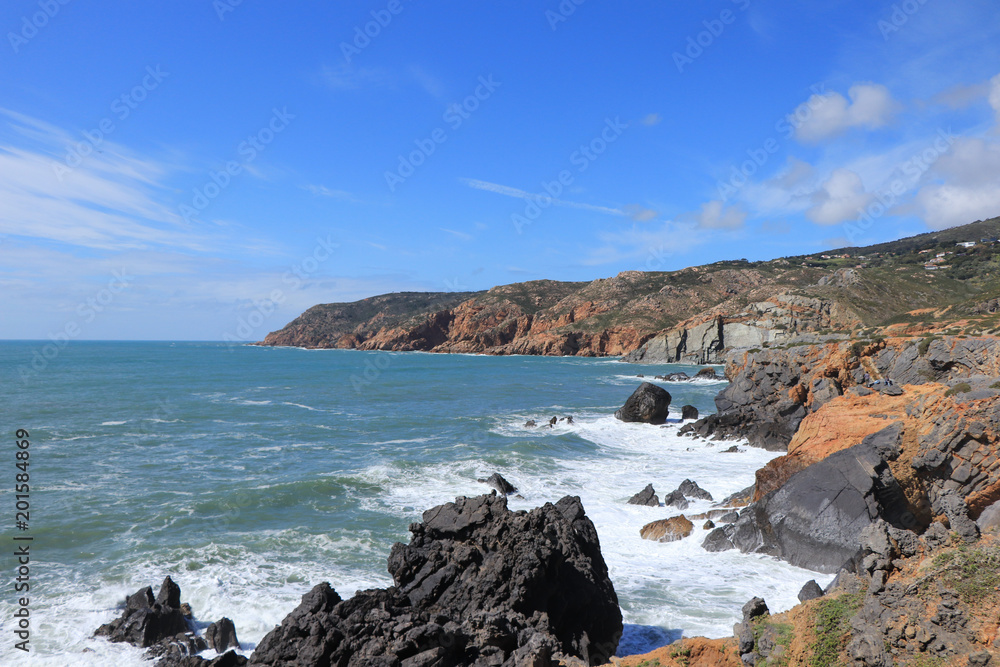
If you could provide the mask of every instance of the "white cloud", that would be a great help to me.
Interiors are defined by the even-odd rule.
[[[322,185],[309,184],[302,187],[315,195],[320,196],[327,197],[350,202],[357,203],[358,201],[351,193],[343,190],[336,189],[332,189]]]
[[[617,216],[625,216],[630,214],[623,210],[600,206],[557,199],[541,193],[537,194],[511,187],[469,178],[459,178],[461,182],[473,188],[534,202],[543,206],[549,202],[556,205],[594,211]]]
[[[697,246],[707,241],[708,237],[693,224],[669,221],[659,225],[635,225],[628,229],[600,234],[598,239],[605,244],[593,249],[588,257],[583,260],[583,264],[589,266],[631,261],[635,270],[655,271],[668,269],[668,262],[671,258],[682,255]]]
[[[992,78],[990,82],[989,100],[990,104],[997,114],[997,120],[1000,124],[1000,73],[998,75]]]
[[[654,126],[660,123],[662,119],[659,113],[650,113],[641,119],[641,124],[648,126]]]
[[[933,165],[936,181],[922,188],[916,198],[916,203],[922,207],[924,220],[930,228],[939,229],[972,222],[978,219],[986,219],[1000,215],[1000,143],[991,142],[978,138],[957,139],[949,152],[942,155]]]
[[[827,225],[837,224],[857,217],[858,213],[868,205],[874,196],[866,192],[861,178],[856,172],[845,169],[836,169],[813,196],[814,205],[806,211],[807,218],[818,224]]]
[[[787,118],[796,128],[795,134],[797,139],[806,143],[817,143],[835,136],[852,127],[862,127],[868,129],[876,129],[884,126],[890,122],[899,105],[893,99],[888,89],[881,84],[856,84],[847,91],[851,102],[838,92],[814,95]]]
[[[638,204],[630,204],[623,207],[624,212],[630,216],[634,221],[641,222],[648,222],[655,219],[658,215],[657,211],[646,208]]]
[[[438,230],[445,232],[454,236],[462,240],[471,241],[474,237],[470,234],[442,227]]]
[[[711,201],[702,205],[700,212],[695,216],[700,227],[712,229],[734,229],[743,225],[747,216],[745,211],[733,206],[727,207],[720,201]]]

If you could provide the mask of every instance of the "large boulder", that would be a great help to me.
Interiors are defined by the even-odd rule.
[[[914,519],[901,488],[876,446],[869,441],[836,453],[792,475],[784,485],[743,510],[735,523],[717,528],[705,540],[704,547],[711,552],[738,547],[741,551],[767,553],[799,566],[826,573],[836,573],[845,562],[858,558],[861,532],[880,517],[900,528],[913,528]]]
[[[529,511],[508,511],[504,496],[491,495],[457,500],[424,512],[423,522],[410,525],[413,536],[409,545],[395,544],[387,566],[396,584],[390,588],[364,591],[345,601],[327,584],[318,585],[303,597],[303,602],[260,642],[252,656],[251,665],[318,667],[322,665],[416,667],[550,665],[554,660],[576,658],[590,665],[604,664],[614,655],[623,627],[618,601],[601,553],[596,531],[576,496]]]
[[[109,641],[128,643],[141,648],[148,648],[159,642],[190,631],[187,620],[180,609],[180,589],[169,576],[164,579],[158,594],[154,599],[151,587],[145,587],[127,598],[121,616],[109,623],[101,625],[95,632],[95,636],[107,637]]]
[[[693,530],[693,523],[683,515],[678,516],[652,522],[643,526],[640,530],[640,536],[644,539],[661,542],[671,542],[679,540],[690,535]]]
[[[640,422],[654,424],[664,424],[667,418],[671,397],[667,391],[659,386],[643,382],[627,400],[622,408],[614,414],[617,419],[627,422]]]

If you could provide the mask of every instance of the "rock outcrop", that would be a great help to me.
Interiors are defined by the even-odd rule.
[[[671,397],[667,391],[659,386],[644,382],[640,385],[626,401],[623,407],[616,411],[615,416],[619,420],[627,422],[639,422],[653,424],[664,424],[667,419]]]
[[[644,539],[661,542],[671,542],[679,540],[690,535],[694,527],[693,523],[683,515],[655,521],[645,525],[640,530],[640,536]]]
[[[596,666],[613,655],[622,631],[621,612],[600,551],[597,535],[578,498],[570,497],[528,512],[507,510],[505,497],[494,495],[460,499],[424,512],[423,522],[410,526],[413,537],[409,545],[395,545],[388,566],[396,585],[388,589],[363,591],[344,601],[327,583],[318,585],[303,597],[302,604],[260,642],[251,659],[254,666],[384,665],[388,667],[519,665],[548,665],[556,657],[575,658]]]
[[[652,484],[648,484],[644,489],[631,497],[627,502],[629,504],[654,507],[658,507],[660,503]]]

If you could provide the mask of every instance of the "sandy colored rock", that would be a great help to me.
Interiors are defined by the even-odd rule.
[[[694,524],[683,515],[677,516],[652,522],[643,526],[640,530],[640,536],[645,539],[662,542],[670,542],[678,540],[688,536],[693,532]]]

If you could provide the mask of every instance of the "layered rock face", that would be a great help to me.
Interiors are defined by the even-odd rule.
[[[345,601],[327,584],[320,584],[304,597],[301,605],[259,643],[250,664],[271,666],[380,665],[398,667],[479,665],[551,665],[556,658],[577,658],[585,664],[602,664],[614,654],[622,631],[622,618],[593,525],[585,515],[579,499],[571,496],[528,512],[510,512],[502,495],[460,499],[425,512],[422,523],[411,525],[413,537],[409,545],[396,544],[388,561],[396,585],[388,589],[364,591]]]
[[[783,293],[763,301],[751,303],[741,312],[730,314],[713,309],[652,338],[636,350],[625,356],[623,360],[634,363],[672,363],[715,364],[724,363],[728,352],[762,347],[766,344],[780,344],[791,339],[802,340],[804,334],[831,328],[847,328],[859,322],[859,318],[846,307],[835,301]]]

